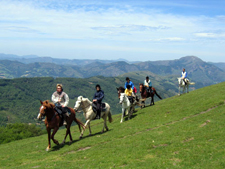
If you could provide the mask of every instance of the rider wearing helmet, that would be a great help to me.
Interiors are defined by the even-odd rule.
[[[62,118],[62,120],[64,119],[63,114],[65,114],[67,112],[67,108],[66,108],[69,103],[69,99],[68,95],[64,92],[63,91],[63,85],[61,84],[57,84],[56,86],[56,90],[52,95],[51,99],[52,101],[55,105],[55,109],[57,112]],[[64,125],[66,125],[66,121],[64,121]],[[68,112],[67,115],[68,116],[69,116]]]
[[[125,93],[128,97],[129,100],[132,104],[134,101],[134,96],[133,98],[134,94],[133,91],[130,85],[127,85],[127,88],[125,89]]]
[[[132,96],[132,93],[133,91],[130,85],[127,85],[127,88],[125,90],[125,94],[128,96]]]
[[[96,86],[96,92],[93,97],[93,104],[96,106],[97,110],[96,110],[97,112],[96,119],[100,119],[101,115],[101,104],[104,97],[104,91],[100,89],[102,88],[100,86],[98,83]]]
[[[148,92],[152,92],[152,84],[148,76],[147,76],[145,81],[144,79],[144,85],[146,89]]]

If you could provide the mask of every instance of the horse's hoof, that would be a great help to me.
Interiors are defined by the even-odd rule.
[[[91,132],[89,135],[90,136],[92,136]]]
[[[49,151],[51,149],[48,147],[47,146],[46,151]]]
[[[82,139],[82,136],[78,137],[81,139]]]
[[[60,145],[64,145],[65,144],[64,140]]]
[[[72,141],[70,141],[69,144],[70,146],[72,143]]]

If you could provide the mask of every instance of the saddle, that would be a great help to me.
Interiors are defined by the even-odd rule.
[[[134,100],[133,96],[128,96],[128,98],[131,104],[133,104]]]
[[[70,116],[71,112],[71,110],[67,107],[56,106],[55,109],[58,115],[61,119],[60,127],[62,124],[63,126],[64,117],[67,112]]]
[[[101,103],[101,109],[100,107],[101,112],[105,112],[106,110],[106,104],[105,103]],[[97,104],[92,103],[92,110],[95,112],[93,113],[97,113]]]

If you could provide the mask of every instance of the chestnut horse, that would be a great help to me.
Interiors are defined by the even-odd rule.
[[[47,129],[48,135],[48,146],[46,149],[46,151],[50,150],[51,146],[50,138],[51,139],[52,139],[54,143],[58,145],[59,143],[55,138],[54,140],[54,136],[58,130],[62,125],[61,120],[62,120],[59,116],[57,112],[54,110],[55,106],[52,102],[51,104],[48,100],[44,101],[40,101],[41,105],[39,113],[37,117],[37,119],[41,120],[42,118],[42,117],[46,116],[45,119],[46,131]],[[69,134],[70,138],[70,142],[71,144],[73,140],[72,139],[70,128],[73,121],[75,121],[78,125],[80,131],[81,133],[81,125],[83,128],[84,124],[81,121],[76,118],[76,114],[74,110],[74,109],[68,107],[71,113],[69,117],[65,116],[67,117],[65,119],[67,123],[66,127],[67,129],[65,137],[62,143],[60,144],[64,144],[67,136]],[[51,136],[51,133],[51,129],[53,129],[53,132]]]
[[[154,106],[154,95],[157,95],[158,97],[158,98],[162,99],[158,93],[157,93],[155,88],[153,86],[152,89],[153,92],[152,93],[148,92],[147,91],[144,85],[143,84],[139,84],[139,88],[141,95],[142,99],[142,103],[144,103],[144,102],[147,98],[151,97],[151,100],[150,105],[152,105],[153,104]],[[145,108],[145,105],[144,106]],[[142,106],[141,107],[142,109]]]

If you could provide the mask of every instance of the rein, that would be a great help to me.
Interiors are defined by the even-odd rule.
[[[83,101],[81,101],[81,105],[82,103],[83,105],[80,106],[77,111],[80,109],[84,109],[88,108],[90,106],[92,105],[90,105],[86,106],[87,107],[82,107],[82,108],[80,107],[85,105],[84,104]]]

